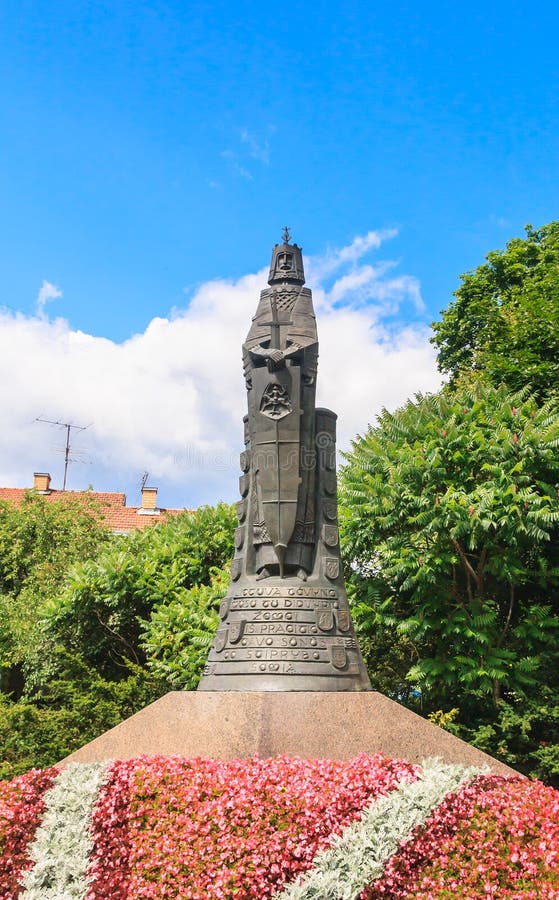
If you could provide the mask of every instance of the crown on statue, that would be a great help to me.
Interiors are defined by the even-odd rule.
[[[272,252],[272,257],[268,281],[270,285],[286,283],[297,284],[302,286],[305,282],[305,278],[301,248],[296,243],[290,244],[291,237],[289,228],[284,227],[282,235],[283,239],[283,243],[275,245]]]

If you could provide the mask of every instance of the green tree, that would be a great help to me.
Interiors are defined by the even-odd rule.
[[[472,370],[480,373],[494,384],[505,383],[513,391],[529,385],[540,399],[559,392],[559,222],[555,221],[536,230],[527,225],[525,238],[515,238],[508,242],[505,249],[489,253],[484,264],[462,276],[462,282],[439,322],[433,323],[434,335],[432,339],[438,350],[438,364],[441,371],[449,375],[453,384],[462,373]]]
[[[95,558],[75,567],[68,573],[63,590],[48,605],[45,627],[68,652],[79,654],[105,678],[127,677],[130,665],[145,665],[146,655],[143,640],[143,623],[149,619],[153,611],[170,606],[175,609],[183,603],[189,603],[187,592],[195,586],[210,584],[214,569],[224,567],[233,554],[233,534],[235,519],[233,508],[223,503],[215,507],[203,507],[193,513],[187,512],[155,527],[123,538]]]
[[[456,732],[459,736],[511,766],[533,777],[539,778],[559,788],[559,704],[557,700],[557,687],[542,684],[534,696],[511,702],[500,702],[496,716],[486,716],[467,727],[459,727]]]
[[[9,538],[5,543],[4,570],[21,572],[19,598],[28,584],[41,583],[40,602],[34,612],[34,631],[18,641],[26,680],[16,700],[0,693],[0,777],[10,777],[32,766],[44,766],[52,764],[174,687],[196,687],[217,622],[219,602],[226,590],[228,577],[224,569],[233,553],[234,510],[223,503],[180,516],[129,536],[106,536],[97,544],[69,511],[68,540],[79,548],[74,555],[61,552],[58,564],[46,578],[36,541],[22,542],[16,565],[8,565]],[[25,606],[17,616],[12,602],[6,604],[5,632],[13,634],[24,623]],[[44,534],[45,555],[61,537],[61,529],[53,536]],[[90,558],[76,562],[85,549]]]
[[[57,764],[70,753],[144,707],[162,693],[162,689],[145,670],[131,667],[126,678],[117,682],[104,679],[78,656],[69,656],[58,650],[57,673],[44,687],[43,696],[39,702],[23,699],[15,702],[0,693],[0,779],[9,779],[34,767],[46,767]]]
[[[40,623],[46,603],[61,587],[69,567],[78,561],[88,559],[110,541],[111,536],[102,523],[101,511],[94,499],[65,495],[55,502],[49,502],[41,495],[29,491],[18,508],[4,502],[0,506],[0,688],[18,693],[23,689],[24,667],[44,649]]]
[[[146,655],[148,669],[152,676],[165,684],[167,689],[177,689],[196,690],[209,650],[219,623],[219,606],[227,592],[229,581],[229,572],[223,569],[214,569],[210,584],[195,585],[189,589],[179,589],[171,600],[158,604],[153,610],[149,620],[143,623],[142,646]]]
[[[559,570],[558,561],[559,404],[553,399],[539,407],[526,390],[511,395],[504,386],[496,388],[479,384],[418,398],[393,414],[383,411],[376,426],[355,441],[342,474],[344,549],[354,584],[356,616],[362,632],[380,649],[389,645],[396,662],[391,692],[401,697],[406,680],[420,695],[424,712],[459,707],[465,724],[473,725],[485,716],[494,717],[501,698],[513,702],[546,684],[556,684],[559,658]]]

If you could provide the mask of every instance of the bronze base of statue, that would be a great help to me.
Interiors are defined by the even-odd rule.
[[[313,573],[303,582],[296,575],[285,578],[271,577],[260,580],[241,578],[232,584],[220,608],[221,623],[210,651],[198,691],[370,691],[371,687],[354,632],[346,594],[338,568],[338,578],[331,580]]]

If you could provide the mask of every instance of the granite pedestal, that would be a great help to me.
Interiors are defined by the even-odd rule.
[[[418,763],[428,757],[439,757],[446,762],[488,767],[494,772],[512,774],[510,768],[377,692],[171,692],[72,754],[65,761],[91,762],[112,759],[129,759],[143,754],[223,759],[248,757],[257,754],[264,758],[285,755],[292,757],[346,759],[363,752],[370,754],[377,753]]]

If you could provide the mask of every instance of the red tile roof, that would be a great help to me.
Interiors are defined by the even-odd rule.
[[[111,530],[116,531],[128,532],[137,529],[143,529],[159,522],[163,522],[185,511],[184,509],[157,509],[154,514],[147,513],[140,507],[129,507],[123,506],[119,508],[115,507],[110,507],[104,515],[104,521]]]
[[[39,493],[49,502],[57,501],[64,497],[74,497],[95,500],[100,505],[103,522],[109,529],[115,532],[128,532],[138,529],[143,529],[182,513],[183,509],[158,509],[154,512],[142,510],[142,507],[126,506],[126,495],[121,492],[68,491],[51,490],[47,493]],[[20,506],[26,493],[33,492],[29,489],[0,487],[0,501],[6,501],[17,507]]]

